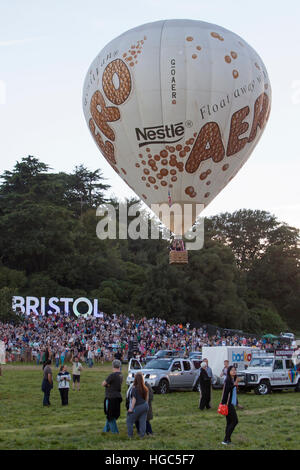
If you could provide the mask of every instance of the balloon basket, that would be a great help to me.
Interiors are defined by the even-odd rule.
[[[188,253],[185,249],[185,251],[181,251],[171,250],[169,254],[169,264],[188,264]]]

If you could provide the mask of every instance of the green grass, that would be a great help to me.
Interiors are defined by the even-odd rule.
[[[0,381],[0,449],[93,449],[120,450],[145,449],[149,450],[210,449],[223,449],[221,442],[224,436],[225,418],[217,414],[217,407],[220,401],[221,391],[213,391],[213,409],[201,412],[198,408],[199,395],[195,392],[174,392],[164,396],[155,394],[153,405],[154,417],[152,424],[155,436],[139,439],[136,435],[132,440],[127,439],[125,399],[122,404],[122,413],[118,421],[119,435],[101,434],[106,419],[103,412],[104,390],[101,383],[112,369],[107,365],[91,369],[85,368],[82,374],[81,392],[69,391],[69,407],[62,407],[56,381],[57,370],[53,367],[55,381],[51,396],[51,407],[45,409],[42,405],[42,394],[41,390],[42,372],[41,367],[15,366],[3,366]],[[233,445],[226,449],[300,449],[300,393],[290,392],[274,393],[263,398],[252,393],[239,395],[239,400],[245,409],[238,411],[239,423],[232,437]],[[124,368],[123,373],[125,382],[128,373]],[[123,397],[127,385],[123,384]]]

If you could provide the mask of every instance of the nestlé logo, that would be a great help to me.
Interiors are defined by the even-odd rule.
[[[137,140],[139,143],[139,147],[151,144],[174,143],[178,142],[184,134],[184,129],[183,122],[179,122],[181,123],[164,125],[149,127],[144,127],[143,129],[135,128]]]

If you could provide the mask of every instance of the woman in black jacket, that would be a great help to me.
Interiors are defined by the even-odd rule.
[[[234,366],[228,366],[227,374],[224,385],[222,399],[221,404],[228,404],[228,414],[226,417],[226,426],[225,437],[222,444],[227,445],[231,443],[231,436],[238,422],[237,414],[235,408],[237,404],[237,389],[235,384],[236,376],[236,370]]]
[[[204,410],[204,408],[210,409],[211,408],[210,404],[211,394],[211,380],[207,373],[206,368],[207,370],[207,363],[203,361],[201,364],[200,377],[199,375],[200,387],[200,401],[199,406],[200,410]]]

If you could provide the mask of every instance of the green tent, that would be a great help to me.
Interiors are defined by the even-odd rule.
[[[262,337],[262,338],[269,339],[274,339],[272,340],[278,339],[278,336],[276,336],[272,334],[267,334],[263,336]]]

